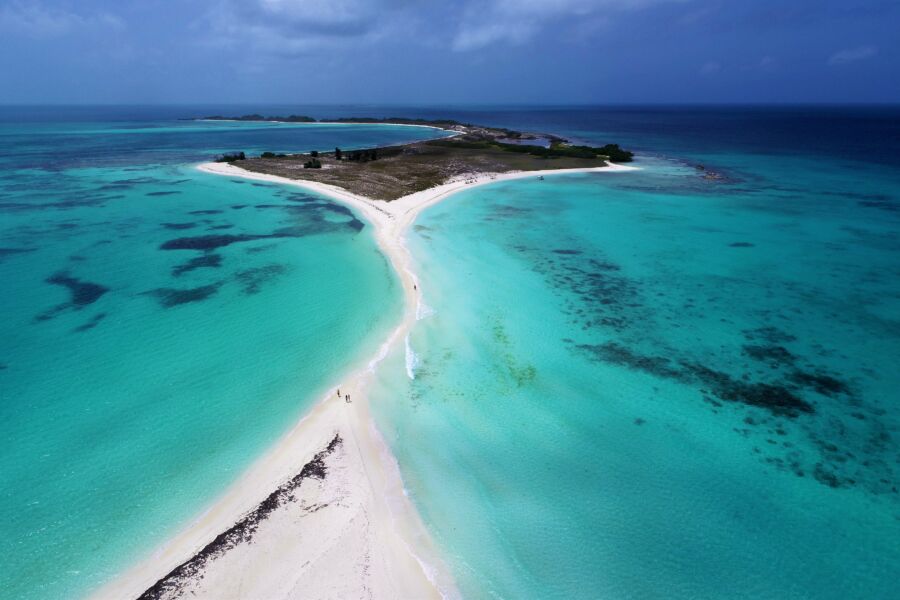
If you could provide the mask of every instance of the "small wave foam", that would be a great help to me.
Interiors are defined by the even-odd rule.
[[[411,380],[415,380],[415,370],[419,363],[419,358],[412,349],[410,343],[408,334],[405,339],[405,362],[407,375]]]
[[[392,342],[396,337],[396,331],[386,342],[381,345],[376,356],[368,363],[368,372],[373,373],[378,364],[386,358]]]
[[[431,307],[419,300],[417,304],[416,311],[416,320],[418,321],[433,315],[436,311]]]

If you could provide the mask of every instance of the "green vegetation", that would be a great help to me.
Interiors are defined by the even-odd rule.
[[[607,144],[596,149],[600,151],[600,154],[606,155],[612,162],[631,162],[634,156],[633,152],[621,149],[618,144]]]
[[[372,149],[355,150],[346,154],[345,160],[357,162],[364,162],[378,160],[378,149]]]
[[[615,162],[629,162],[634,155],[613,143],[597,147],[572,144],[560,137],[548,134],[519,132],[509,129],[463,124],[453,120],[390,118],[379,119],[366,117],[336,119],[340,122],[408,124],[425,125],[452,129],[457,136],[394,146],[349,150],[335,148],[333,152],[318,152],[284,155],[266,152],[258,158],[250,158],[241,163],[241,167],[251,171],[333,185],[370,198],[389,201],[454,180],[470,181],[480,174],[489,176],[514,171],[527,171],[604,168],[607,160]],[[228,161],[245,159],[242,154],[222,158]],[[525,380],[530,376],[527,370],[521,374]]]
[[[214,162],[232,162],[246,159],[245,153],[241,151],[241,152],[226,153],[216,158]]]
[[[542,158],[557,158],[561,157],[591,159],[606,158],[614,162],[629,162],[633,160],[633,153],[620,148],[618,144],[610,144],[600,147],[595,147],[580,145],[571,145],[556,141],[552,142],[549,147],[523,144],[504,143],[491,138],[477,138],[470,136],[466,136],[461,139],[451,139],[433,140],[425,143],[431,145],[483,150],[498,149],[509,152],[527,154]]]

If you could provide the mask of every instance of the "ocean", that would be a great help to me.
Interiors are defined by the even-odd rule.
[[[0,520],[0,598],[69,598],[83,595],[159,545],[205,509],[252,461],[279,439],[343,372],[372,353],[400,318],[402,293],[394,273],[375,245],[369,226],[351,211],[320,196],[285,187],[203,174],[193,166],[227,150],[251,152],[366,147],[435,137],[435,130],[409,127],[205,123],[175,120],[209,112],[120,109],[0,110],[0,246],[0,310],[0,441]]]
[[[425,211],[407,234],[426,304],[408,340],[380,366],[371,401],[376,420],[398,460],[406,486],[466,598],[888,598],[900,567],[900,370],[900,110],[890,107],[126,107],[2,109],[0,173],[0,270],[4,283],[0,383],[3,546],[3,598],[64,598],[82,595],[159,544],[202,509],[294,422],[344,369],[368,355],[400,317],[400,287],[359,216],[314,194],[198,173],[192,165],[223,151],[291,151],[395,143],[434,134],[413,128],[254,125],[177,121],[186,116],[241,113],[436,117],[561,134],[579,142],[616,143],[638,152],[637,172],[570,175],[500,182],[458,193]]]
[[[900,112],[895,109],[633,108],[509,111],[491,122],[552,131],[594,143],[615,141],[640,152],[636,172],[553,176],[492,184],[460,193],[423,212],[408,237],[427,307],[402,353],[390,358],[372,402],[416,504],[443,549],[465,597],[536,598],[896,598],[895,576],[900,570],[900,369]]]

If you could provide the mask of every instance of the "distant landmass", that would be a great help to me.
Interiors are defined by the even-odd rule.
[[[216,161],[231,163],[239,160],[243,169],[294,179],[303,179],[338,186],[359,195],[388,201],[437,186],[454,179],[520,171],[534,171],[603,168],[609,161],[619,163],[632,162],[634,154],[614,143],[601,146],[578,145],[553,134],[522,132],[506,128],[482,126],[446,119],[346,117],[338,119],[319,122],[365,123],[430,126],[456,132],[453,137],[386,147],[345,150],[291,154],[264,152],[258,157],[247,157],[242,151],[221,155]],[[246,115],[239,117],[206,117],[215,120],[312,122],[311,117],[266,117],[258,115]]]
[[[311,117],[298,115],[282,116],[265,116],[257,114],[249,114],[251,115],[233,116],[224,116],[218,115],[202,117],[198,120],[244,121],[259,121],[282,122],[316,122],[316,119]]]

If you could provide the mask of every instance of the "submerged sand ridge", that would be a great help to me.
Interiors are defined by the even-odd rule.
[[[361,211],[374,227],[376,240],[398,275],[404,291],[405,310],[403,320],[390,334],[377,353],[340,381],[302,420],[249,469],[211,507],[173,539],[94,595],[98,598],[265,598],[271,600],[301,598],[451,598],[459,596],[452,578],[419,515],[404,490],[399,467],[370,415],[367,394],[376,367],[396,344],[401,344],[415,323],[421,291],[402,235],[421,210],[461,190],[499,180],[577,172],[617,172],[635,169],[617,165],[587,168],[470,175],[388,202],[366,198],[328,184],[251,172],[227,163],[205,163],[198,167],[205,172],[299,186],[325,195]]]

